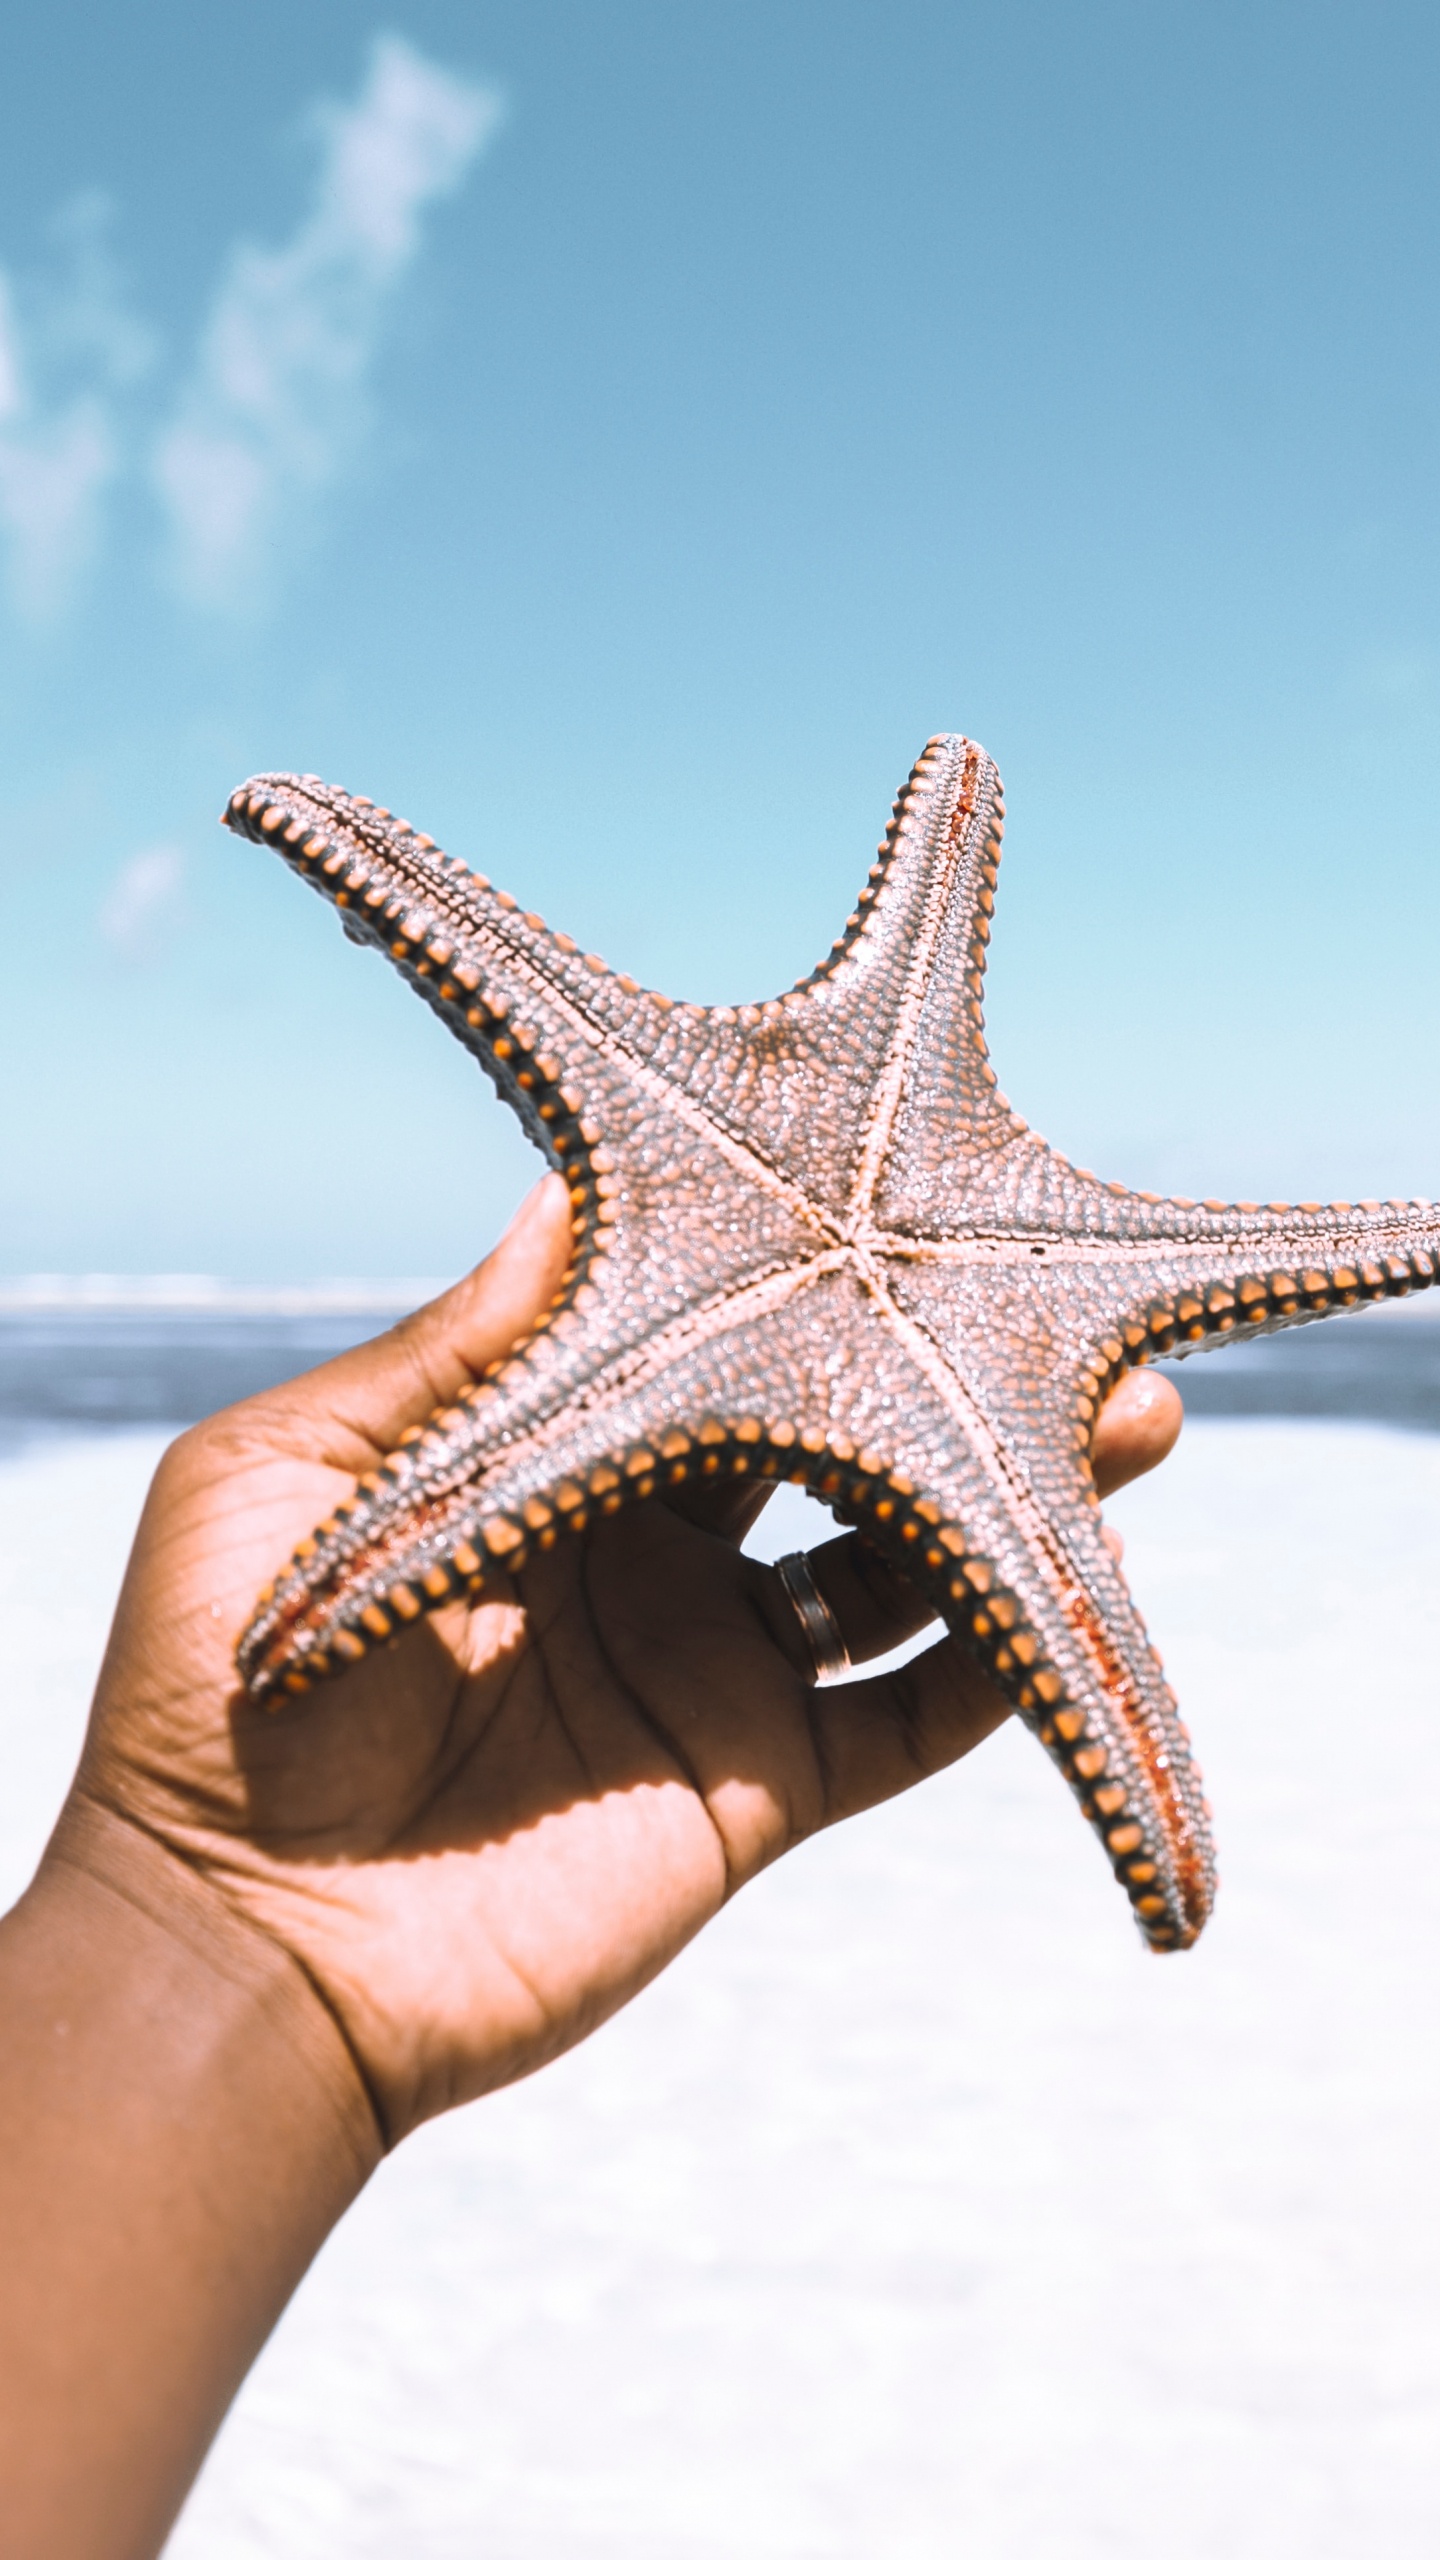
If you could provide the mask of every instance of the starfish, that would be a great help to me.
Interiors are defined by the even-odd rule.
[[[252,1697],[278,1705],[458,1596],[475,1597],[596,1517],[672,1487],[734,1473],[803,1483],[902,1567],[1039,1736],[1097,1829],[1149,1945],[1175,1950],[1199,1935],[1214,1894],[1208,1812],[1174,1698],[1102,1530],[1088,1453],[1099,1404],[1127,1364],[1246,1337],[1431,1284],[1440,1273],[1440,1212],[1426,1202],[1236,1205],[1136,1193],[1075,1167],[1026,1126],[997,1088],[983,1033],[982,994],[1004,813],[997,767],[963,736],[931,738],[900,794],[865,887],[827,960],[789,992],[768,1002],[704,1008],[641,989],[379,807],[306,776],[262,775],[233,795],[224,822],[283,856],[342,911],[347,933],[384,951],[483,1065],[570,1191],[574,1250],[558,1295],[529,1340],[403,1442],[311,1538],[260,1600],[237,1657]]]

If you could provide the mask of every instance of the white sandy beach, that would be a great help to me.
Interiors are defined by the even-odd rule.
[[[172,2543],[184,2560],[954,2560],[1370,2560],[1430,2560],[1440,2543],[1440,2001],[1440,1440],[1336,1423],[1192,1423],[1172,1466],[1116,1503],[1133,1583],[1184,1703],[1215,1803],[1225,1890],[1210,1934],[1188,1958],[1149,1959],[1057,1777],[1018,1730],[905,1802],[815,1844],[754,1887],[632,2012],[540,2079],[422,2132],[384,2169],[320,2261],[247,2386]],[[127,1539],[160,1436],[43,1443],[0,1466],[0,1888],[22,1887],[71,1765]]]

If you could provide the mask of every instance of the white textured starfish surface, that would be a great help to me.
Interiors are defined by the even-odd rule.
[[[1429,1203],[1227,1205],[1137,1194],[1073,1167],[1026,1126],[997,1090],[983,1035],[982,992],[1003,821],[998,771],[969,740],[931,739],[902,792],[861,898],[826,963],[785,996],[739,1008],[680,1005],[615,973],[384,810],[304,776],[259,776],[233,795],[226,823],[279,851],[343,911],[348,932],[385,950],[479,1058],[572,1191],[575,1251],[557,1299],[531,1341],[395,1451],[303,1548],[259,1606],[239,1658],[257,1700],[307,1688],[432,1608],[522,1572],[528,1555],[626,1502],[727,1473],[799,1481],[873,1538],[977,1654],[1066,1774],[1155,1948],[1190,1944],[1207,1918],[1215,1879],[1205,1806],[1173,1697],[1101,1528],[1088,1458],[1095,1414],[1119,1371],[1152,1355],[1251,1335],[1433,1282],[1440,1215]]]

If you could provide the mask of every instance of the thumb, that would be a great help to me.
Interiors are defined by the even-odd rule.
[[[552,1173],[531,1191],[493,1252],[462,1281],[382,1335],[254,1401],[251,1420],[264,1419],[264,1436],[273,1443],[359,1474],[394,1446],[402,1432],[446,1404],[529,1333],[561,1287],[572,1246],[567,1186]]]
[[[1092,1463],[1097,1491],[1104,1498],[1159,1465],[1172,1451],[1184,1421],[1184,1406],[1173,1382],[1148,1368],[1126,1370],[1109,1395],[1096,1421],[1092,1447]]]

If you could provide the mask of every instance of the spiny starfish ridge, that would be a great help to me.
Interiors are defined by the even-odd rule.
[[[252,779],[229,802],[227,825],[276,849],[343,912],[347,933],[384,951],[477,1057],[571,1191],[574,1251],[561,1290],[529,1341],[403,1442],[314,1535],[259,1603],[238,1655],[251,1696],[279,1704],[456,1597],[478,1595],[562,1536],[638,1497],[724,1473],[798,1481],[868,1533],[974,1652],[1055,1760],[1101,1836],[1145,1938],[1158,1950],[1190,1945],[1205,1923],[1215,1884],[1206,1808],[1175,1700],[1102,1532],[1088,1454],[1098,1406],[1126,1365],[1260,1333],[1430,1284],[1440,1270],[1440,1212],[1427,1203],[1229,1205],[1134,1193],[1069,1164],[1010,1109],[987,1058],[981,1003],[1004,811],[997,768],[974,743],[947,735],[930,740],[903,789],[856,908],[826,962],[782,998],[706,1009],[641,989],[373,803],[289,774]]]

